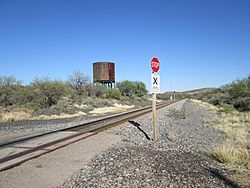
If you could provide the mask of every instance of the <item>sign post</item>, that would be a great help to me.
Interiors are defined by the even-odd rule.
[[[156,142],[156,93],[153,93],[152,100],[152,104],[153,118],[153,129],[152,127],[153,135],[153,141]]]
[[[151,78],[152,96],[152,103],[153,121],[153,128],[152,126],[153,138],[154,142],[155,142],[157,138],[156,131],[156,94],[159,93],[160,80],[160,76],[157,73],[160,67],[160,63],[158,59],[159,58],[153,57],[151,61],[152,74]]]

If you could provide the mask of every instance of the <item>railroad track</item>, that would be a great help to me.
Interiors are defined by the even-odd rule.
[[[121,113],[96,120],[86,123],[74,126],[45,133],[28,136],[17,138],[11,140],[0,142],[0,171],[6,170],[22,164],[22,163],[40,156],[66,146],[73,143],[87,138],[91,136],[95,135],[99,132],[109,128],[128,121],[151,112],[153,108],[149,107],[138,109],[127,112]],[[177,101],[170,101],[170,102],[158,104],[157,109],[163,108]]]

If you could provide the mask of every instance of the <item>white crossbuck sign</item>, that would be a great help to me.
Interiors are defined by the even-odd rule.
[[[152,73],[151,78],[151,92],[154,93],[160,93],[160,76],[156,73]]]

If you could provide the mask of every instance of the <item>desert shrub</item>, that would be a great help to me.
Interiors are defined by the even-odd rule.
[[[70,95],[70,99],[74,102],[81,103],[82,99],[85,98],[86,98],[86,96],[80,95],[79,94],[76,90],[73,90],[72,94]]]
[[[2,107],[6,107],[11,105],[14,104],[13,96],[15,95],[15,90],[11,89],[13,88],[6,87],[2,87],[1,89],[0,87],[0,104]]]
[[[55,104],[52,108],[57,110],[61,112],[67,113],[71,112],[74,108],[74,106],[68,102],[67,102],[64,100],[59,100],[56,105]]]
[[[230,99],[230,103],[238,110],[241,111],[245,111],[250,110],[250,77],[244,79],[235,81],[233,83],[226,85],[223,87],[225,91],[229,94]]]
[[[170,98],[170,94],[168,93],[165,93],[161,94],[157,94],[157,99],[164,100],[169,100]]]
[[[118,99],[118,100],[121,99],[121,92],[119,90],[115,89],[107,89],[105,90],[106,96],[107,98]]]
[[[87,98],[83,98],[81,104],[83,105],[87,105],[88,107],[88,109],[103,107],[107,106],[111,106],[113,105],[113,101],[111,101],[108,99],[103,98],[91,97],[85,97]]]
[[[179,92],[174,92],[176,93],[172,92],[164,92],[166,93],[158,94],[157,93],[157,98],[163,100],[170,100],[171,96],[172,96],[173,101],[174,100],[174,96],[176,100],[180,100],[182,99],[189,98],[193,97],[191,98],[197,98],[191,95],[191,94]]]
[[[171,109],[169,113],[169,116],[174,118],[175,119],[185,119],[187,115],[186,114],[186,113],[184,109],[179,109],[181,110],[177,109]]]
[[[219,105],[220,103],[219,99],[217,98],[212,98],[208,100],[209,103],[215,105]]]
[[[218,96],[219,100],[221,104],[230,104],[230,97],[229,93],[225,92],[221,92],[223,93],[219,93]]]
[[[229,94],[232,100],[233,99],[237,99],[241,98],[250,97],[250,77],[240,80],[235,81],[230,84],[226,85],[223,87]]]
[[[55,104],[60,100],[62,96],[64,96],[68,94],[68,90],[67,92],[68,87],[67,84],[64,83],[60,81],[49,80],[48,78],[44,78],[40,79],[35,79],[31,84],[32,88],[33,86],[34,94],[34,102],[43,108],[47,108]]]
[[[218,111],[219,113],[223,113],[221,112],[226,113],[231,113],[235,111],[235,108],[231,105],[226,104],[222,104],[220,109]]]
[[[98,83],[94,85],[93,88],[93,92],[96,97],[100,97],[104,96],[106,88],[104,85]]]
[[[21,84],[21,81],[18,80],[12,76],[0,76],[0,87],[8,87],[12,88],[18,86],[22,85]]]
[[[85,88],[85,95],[90,96],[94,96],[95,94],[95,88],[92,83],[88,84],[87,84]]]
[[[135,91],[135,95],[141,97],[147,94],[148,92],[146,88],[146,86],[143,82],[137,81],[135,82],[134,83]]]
[[[234,106],[234,108],[240,111],[246,111],[250,110],[250,75],[249,77],[239,80],[233,82],[229,84],[223,86],[219,89],[214,90],[203,93],[199,96],[202,101],[211,103],[211,104],[224,106],[225,104],[228,105]]]
[[[134,95],[141,97],[142,96],[146,95],[148,91],[146,89],[146,85],[142,82],[136,81],[132,81],[127,80],[120,82],[116,85],[120,92],[121,92],[122,96],[126,96],[131,97]]]
[[[5,107],[13,105],[18,103],[19,96],[18,89],[23,86],[21,86],[21,81],[17,80],[12,76],[1,76],[0,79],[0,106]]]
[[[242,111],[246,111],[250,110],[250,97],[246,97],[244,98],[240,98],[236,100],[233,104],[233,105],[237,110]]]
[[[123,96],[130,96],[132,95],[134,91],[133,92],[134,88],[133,83],[130,81],[126,80],[121,82],[120,82],[116,84],[117,87],[120,91]]]

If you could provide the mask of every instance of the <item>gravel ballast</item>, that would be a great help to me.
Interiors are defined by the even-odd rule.
[[[224,169],[215,162],[208,158],[209,153],[212,146],[220,143],[225,139],[223,134],[219,132],[207,124],[208,120],[216,123],[216,115],[209,111],[193,104],[191,101],[183,100],[157,111],[157,141],[153,142],[151,138],[152,124],[151,114],[144,117],[121,126],[105,131],[111,135],[118,135],[123,141],[121,145],[113,147],[108,150],[97,155],[90,163],[82,166],[81,170],[66,181],[61,187],[239,187],[236,183],[231,181],[228,177],[232,172]]]
[[[18,135],[22,134],[26,134],[43,133],[59,129],[71,127],[76,125],[85,123],[99,119],[103,117],[104,116],[96,117],[92,116],[94,117],[88,116],[90,117],[82,116],[84,117],[79,117],[63,119],[40,120],[27,120],[12,122],[5,122],[0,123],[0,139],[4,140],[5,137]]]

